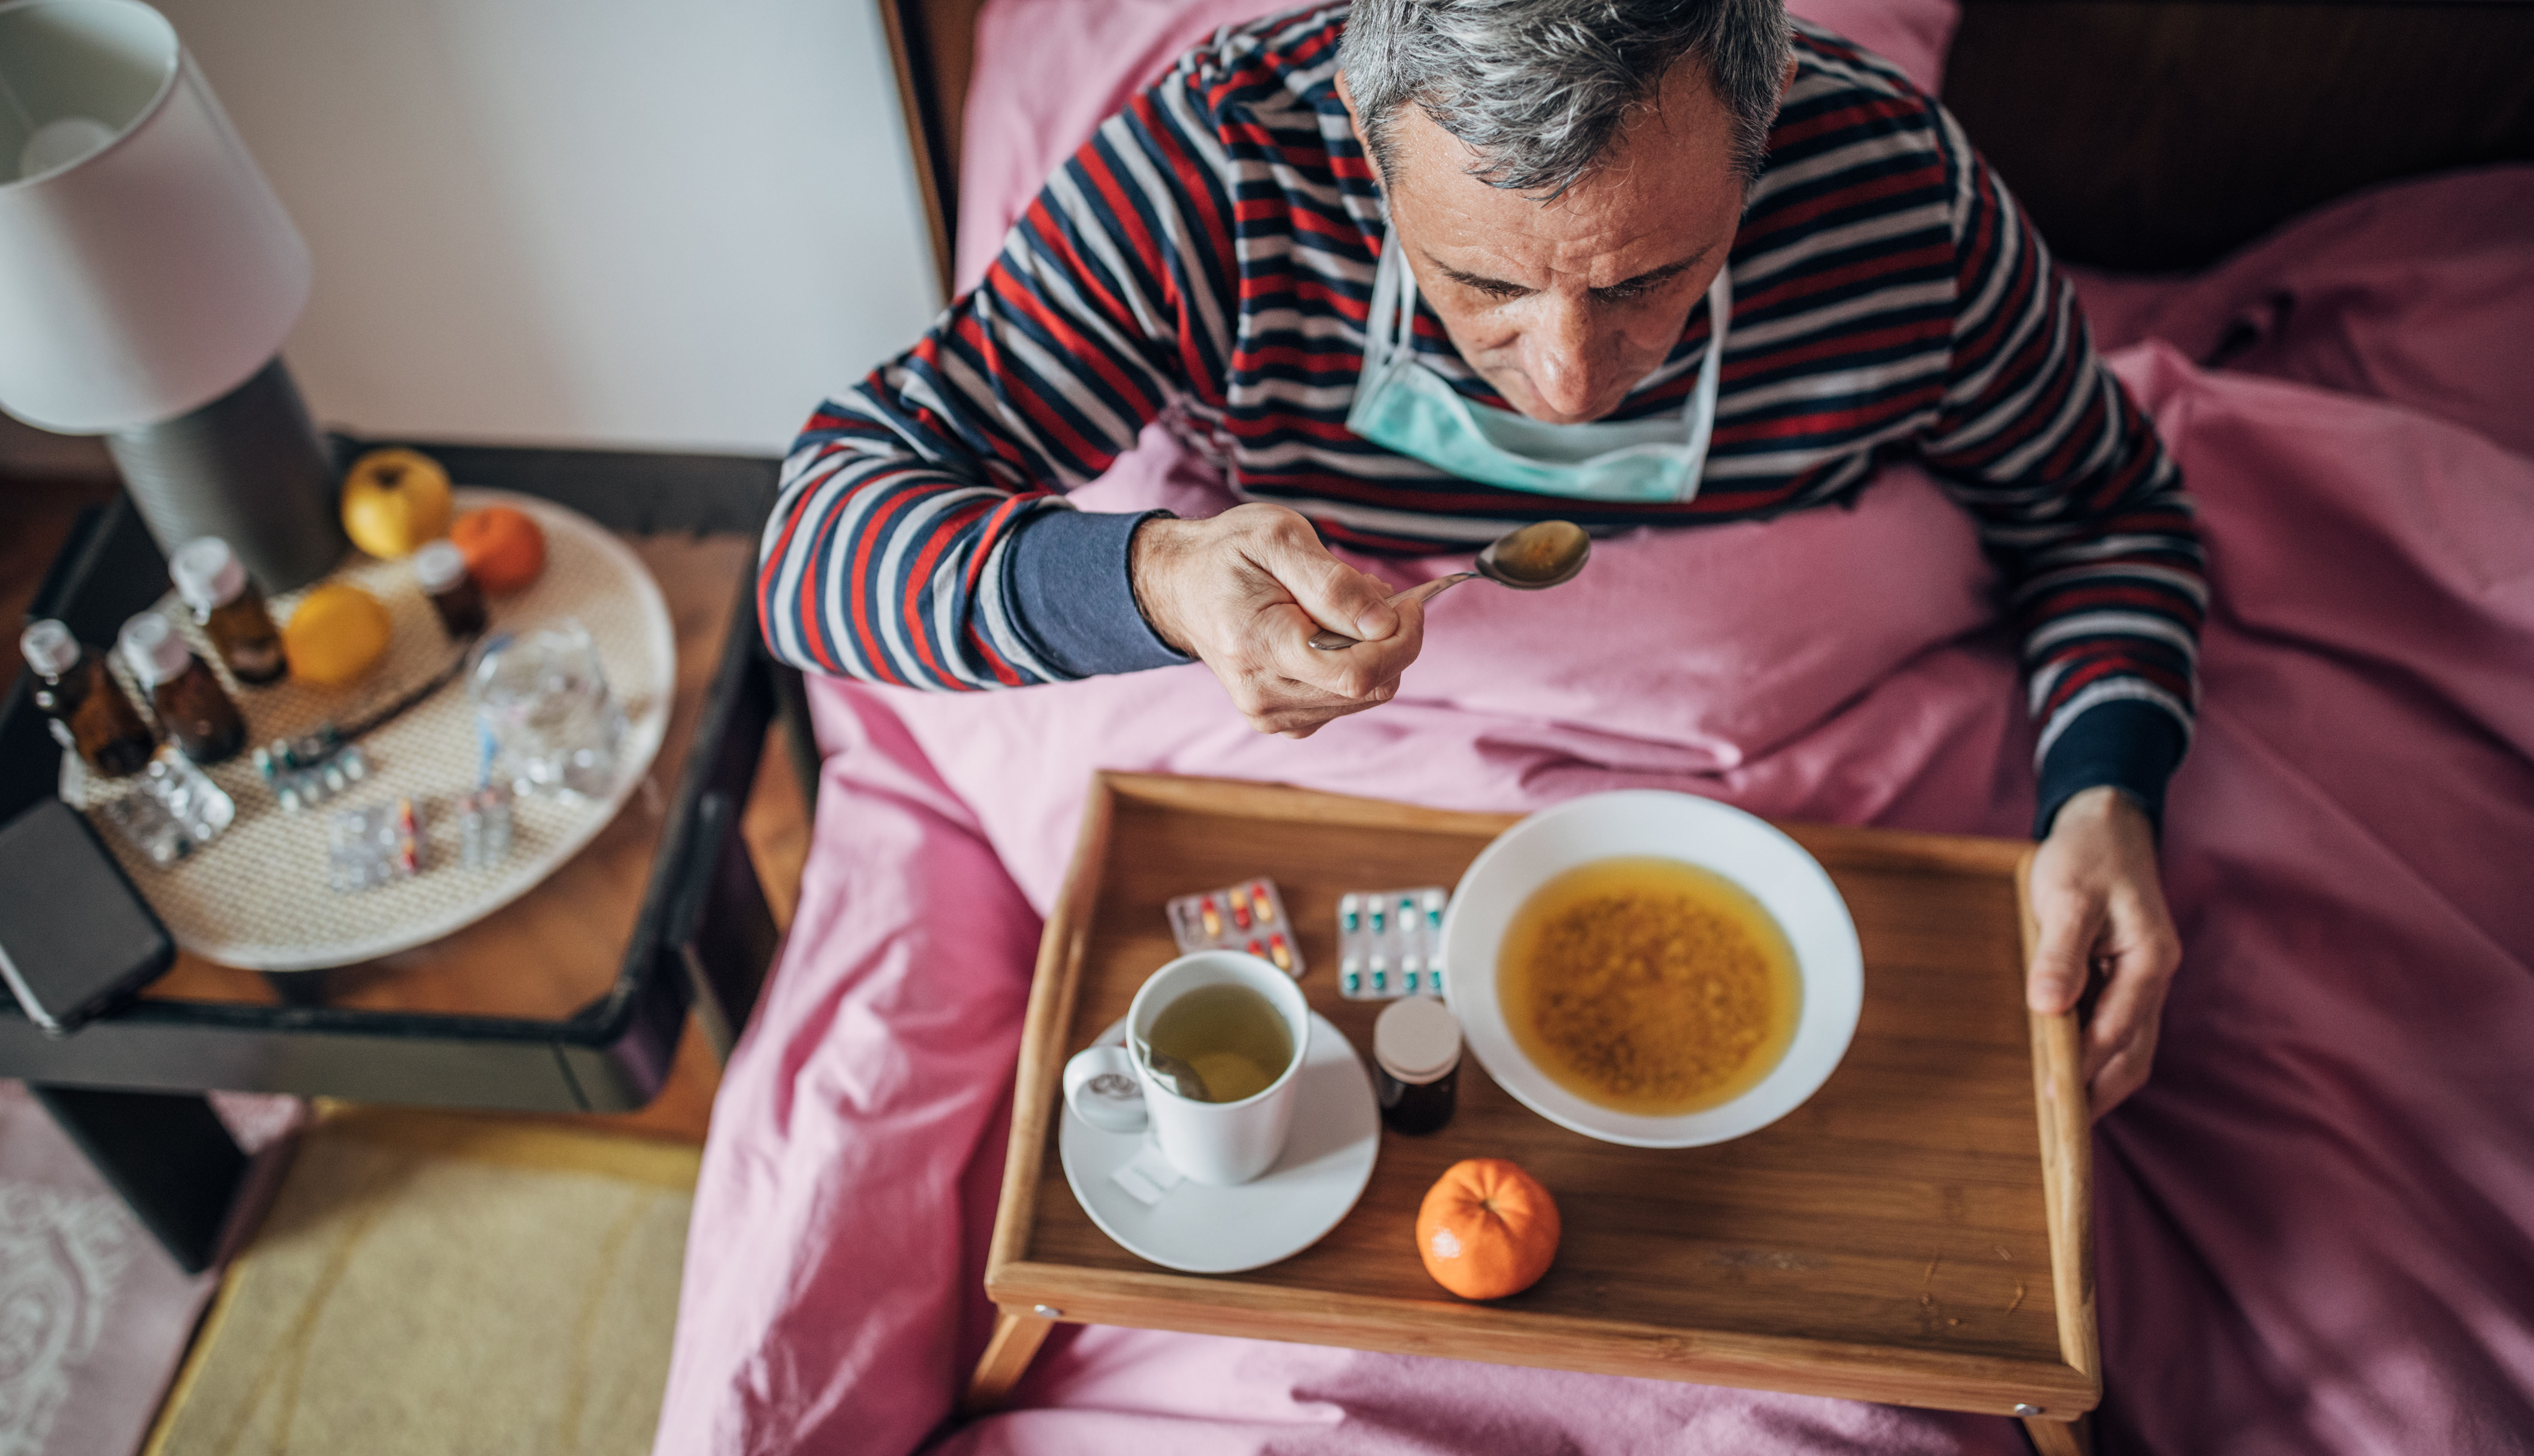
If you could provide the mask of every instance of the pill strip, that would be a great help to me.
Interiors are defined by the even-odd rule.
[[[1168,902],[1168,915],[1174,936],[1182,954],[1214,949],[1239,950],[1266,959],[1298,980],[1306,970],[1299,945],[1275,881],[1262,878],[1215,890],[1176,897]]]
[[[1340,897],[1337,914],[1340,950],[1339,989],[1345,998],[1358,1000],[1387,1000],[1416,995],[1444,996],[1443,925],[1450,894],[1438,886],[1402,889],[1347,892]]]

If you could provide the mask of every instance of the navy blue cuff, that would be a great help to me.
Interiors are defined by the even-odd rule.
[[[2033,831],[2035,839],[2047,836],[2057,813],[2071,797],[2088,788],[2109,785],[2137,801],[2159,833],[2166,786],[2188,744],[2182,727],[2165,708],[2135,698],[2113,698],[2082,711],[2054,741],[2039,766],[2037,808]]]
[[[1039,510],[1017,525],[1002,558],[1002,585],[1008,621],[1033,656],[1063,678],[1076,679],[1183,664],[1192,660],[1171,648],[1149,628],[1134,599],[1129,564],[1132,535],[1142,520],[1171,512],[1086,513],[1061,506]]]

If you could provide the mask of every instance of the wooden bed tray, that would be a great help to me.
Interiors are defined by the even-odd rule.
[[[1100,773],[1092,785],[1068,880],[1044,936],[1019,1060],[1014,1127],[985,1284],[1002,1313],[968,1399],[971,1412],[996,1405],[1058,1318],[1730,1385],[2025,1417],[2045,1452],[2081,1450],[2081,1417],[2100,1400],[2092,1278],[2088,1133],[2072,1017],[2033,1017],[2022,1007],[2024,842],[1801,824],[1780,825],[1826,866],[1854,915],[1865,958],[1866,1002],[1840,1068],[1809,1103],[1762,1132],[1710,1148],[1657,1151],[1607,1145],[1558,1127],[1515,1103],[1473,1061],[1464,1062],[1456,1120],[1428,1138],[1385,1132],[1364,1197],[1326,1240],[1289,1260],[1237,1276],[1182,1275],[1146,1263],[1098,1231],[1071,1193],[1055,1151],[1063,1062],[1121,1013],[1143,978],[1176,953],[1162,908],[1169,896],[1265,875],[1278,880],[1309,967],[1302,989],[1361,1052],[1382,1002],[1345,1001],[1334,987],[1336,899],[1344,890],[1457,881],[1472,858],[1518,817],[1448,812],[1231,780]],[[1522,1296],[1481,1304],[1458,1301],[1429,1281],[1414,1249],[1414,1216],[1424,1191],[1450,1163],[1469,1156],[1508,1156],[1541,1179],[1561,1202],[1565,1239],[1550,1274]]]

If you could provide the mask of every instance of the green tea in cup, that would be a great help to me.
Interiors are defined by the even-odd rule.
[[[1147,1043],[1157,1066],[1170,1066],[1169,1059],[1193,1071],[1201,1093],[1194,1100],[1216,1103],[1239,1102],[1266,1090],[1282,1076],[1294,1056],[1293,1040],[1283,1015],[1264,996],[1244,985],[1226,983],[1191,988],[1155,1014]],[[1182,1094],[1190,1094],[1189,1078],[1182,1072],[1176,1082]]]

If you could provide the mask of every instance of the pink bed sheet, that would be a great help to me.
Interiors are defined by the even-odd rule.
[[[942,1424],[988,1319],[979,1284],[1035,934],[1061,873],[1085,777],[1096,766],[1231,774],[1445,805],[1522,810],[1623,784],[1677,787],[1775,815],[2013,834],[2028,809],[2027,746],[2006,643],[1948,605],[1980,579],[1976,554],[1945,546],[1933,489],[1905,478],[1878,484],[1855,514],[1816,513],[1749,532],[1622,537],[1557,605],[1580,621],[1635,613],[1647,626],[1625,648],[1503,701],[1487,593],[1446,598],[1401,700],[1296,744],[1249,734],[1197,667],[974,698],[821,683],[814,698],[829,758],[800,922],[715,1107],[660,1451],[1629,1451],[1659,1445],[1810,1452],[2019,1450],[2008,1422],[1734,1391],[1106,1328],[1055,1337],[1003,1415],[958,1427]],[[2534,796],[2534,462],[2423,412],[2279,381],[2204,372],[2152,343],[2118,361],[2183,459],[2204,511],[2214,579],[2201,734],[2172,793],[2164,862],[2187,948],[2153,1082],[2097,1130],[2107,1435],[2116,1451],[2518,1452],[2534,1449],[2534,898],[2524,891]],[[1855,608],[1908,600],[1907,582],[1848,583],[1815,565],[1889,530],[1926,533],[1917,626],[1847,659]],[[1646,670],[1680,694],[1679,733],[1647,714]],[[1731,569],[1730,590],[1647,591],[1667,565],[1678,581]],[[1843,697],[1822,687],[1818,642],[1853,676]],[[1745,718],[1702,707],[1720,700],[1782,705]]]
[[[1459,807],[1525,810],[1611,786],[1668,786],[1781,817],[2016,834],[2030,814],[2029,736],[1968,521],[1920,476],[1882,479],[1853,511],[1604,543],[1583,581],[1525,603],[1474,590],[1444,599],[1401,699],[1297,744],[1250,734],[1200,667],[977,698],[818,683],[813,699],[828,758],[799,921],[727,1074],[704,1162],[659,1452],[1360,1452],[1704,1451],[1989,1453],[2025,1449],[2011,1422],[1841,1402],[1147,1331],[1060,1327],[1002,1415],[954,1426],[948,1412],[992,1316],[979,1284],[1007,1127],[1011,1064],[1041,917],[1058,884],[1093,767],[1225,774]],[[2534,171],[2514,168],[2422,183],[2331,209],[2197,280],[2082,279],[2099,333],[2181,459],[2203,512],[2213,581],[2200,736],[2172,791],[2164,869],[2186,946],[2154,1080],[2096,1130],[2106,1450],[2226,1453],[2534,1452],[2534,238],[2505,220],[2534,214]],[[1078,498],[1089,509],[1219,510],[1229,496],[1168,449],[1146,448]],[[1366,564],[1403,582],[1452,568],[1439,561]]]

